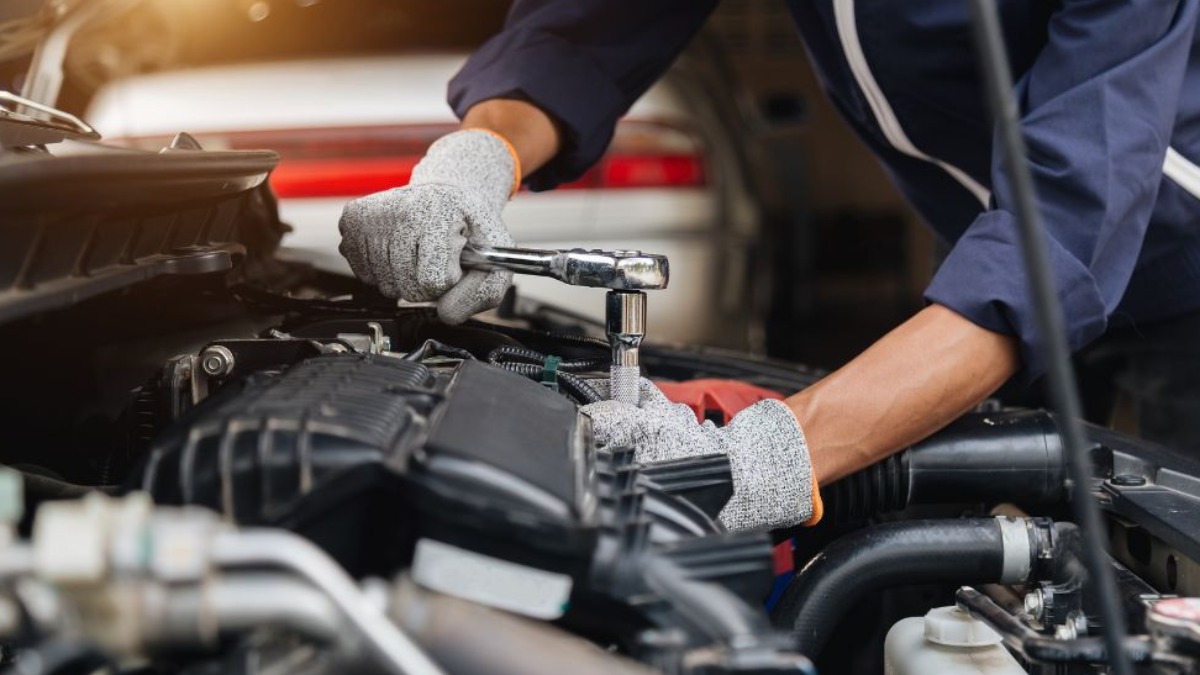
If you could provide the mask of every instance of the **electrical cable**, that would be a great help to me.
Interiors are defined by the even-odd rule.
[[[574,374],[576,372],[602,370],[609,366],[608,358],[585,359],[566,361],[556,361],[553,367],[557,384],[580,404],[592,403],[604,400],[603,396],[585,380]],[[488,362],[493,365],[525,376],[531,379],[545,381],[546,366],[555,358],[532,349],[514,346],[500,346],[488,354]]]
[[[1066,338],[1062,310],[1058,301],[1048,259],[1044,228],[1037,207],[1035,188],[1021,131],[1007,52],[994,0],[970,0],[975,41],[985,78],[988,102],[1001,142],[1002,160],[1012,186],[1016,220],[1020,229],[1022,250],[1030,280],[1030,289],[1045,358],[1052,402],[1058,414],[1068,461],[1069,476],[1073,484],[1072,511],[1083,533],[1083,559],[1093,582],[1102,622],[1102,630],[1114,675],[1133,675],[1127,652],[1122,648],[1126,629],[1115,580],[1102,543],[1106,539],[1098,505],[1091,496],[1092,465],[1086,449],[1081,419],[1082,412]]]
[[[559,372],[557,376],[559,384],[564,391],[581,404],[595,403],[606,399],[600,393],[585,380],[572,373],[566,372]],[[544,370],[543,365],[538,365],[523,363],[501,363],[499,367],[537,381],[542,381]]]
[[[547,355],[529,348],[507,345],[498,347],[488,354],[488,362],[494,365],[502,365],[506,363],[526,363],[536,365],[541,365],[546,361]],[[558,366],[559,371],[575,372],[582,371],[602,371],[608,369],[610,362],[610,358],[593,358],[589,359],[564,360]]]

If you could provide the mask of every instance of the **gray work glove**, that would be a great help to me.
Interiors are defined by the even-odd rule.
[[[496,134],[477,129],[454,132],[437,140],[415,167],[409,185],[350,201],[345,207],[339,224],[342,240],[339,249],[360,281],[377,287],[384,296],[415,302],[437,301],[438,315],[445,323],[458,324],[479,312],[498,306],[512,278],[511,272],[463,271],[458,260],[467,242],[501,248],[515,245],[501,219],[501,213],[516,185],[519,168],[510,147]]]
[[[595,436],[600,447],[634,446],[636,460],[641,463],[651,463],[719,453],[729,457],[732,470],[734,494],[719,515],[720,521],[731,531],[762,530],[793,526],[811,520],[814,513],[814,485],[809,455],[804,435],[791,410],[780,400],[764,400],[740,412],[724,427],[718,427],[709,421],[698,423],[695,413],[685,405],[671,403],[656,386],[642,379],[640,406],[608,400],[583,406],[582,411],[591,417]]]

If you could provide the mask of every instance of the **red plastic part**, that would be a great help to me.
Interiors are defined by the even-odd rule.
[[[794,562],[793,538],[788,538],[774,547],[773,552],[773,566],[775,575],[778,576],[794,572],[795,565]]]
[[[783,396],[772,390],[735,380],[713,379],[702,379],[683,382],[655,382],[670,401],[688,405],[696,414],[699,422],[709,418],[724,424],[740,411],[760,401],[769,399],[782,400]]]

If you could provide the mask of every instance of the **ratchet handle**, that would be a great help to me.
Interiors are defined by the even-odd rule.
[[[560,252],[548,250],[482,247],[478,246],[468,246],[463,249],[460,259],[461,266],[465,268],[489,271],[505,271],[542,276],[555,276],[553,271],[555,258]]]
[[[643,253],[639,251],[613,251],[574,249],[566,250],[548,250],[513,248],[497,248],[469,245],[462,250],[459,263],[467,269],[498,270],[553,278],[571,285],[628,291],[666,289],[669,278],[669,265],[666,256]]]

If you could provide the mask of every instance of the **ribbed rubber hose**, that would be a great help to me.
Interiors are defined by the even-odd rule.
[[[797,574],[772,613],[772,623],[781,630],[789,630],[795,635],[799,652],[815,659],[846,612],[866,595],[894,586],[935,582],[950,585],[964,585],[1000,582],[1004,571],[1004,545],[1000,526],[995,518],[979,519],[910,521],[884,524],[865,529],[837,540],[814,558]]]
[[[865,519],[884,512],[898,511],[914,504],[943,504],[985,502],[1010,502],[1018,504],[1060,504],[1067,498],[1065,457],[1057,419],[1046,411],[1021,411],[968,413],[937,433],[906,450],[891,456],[823,488],[827,519],[843,522]]]

